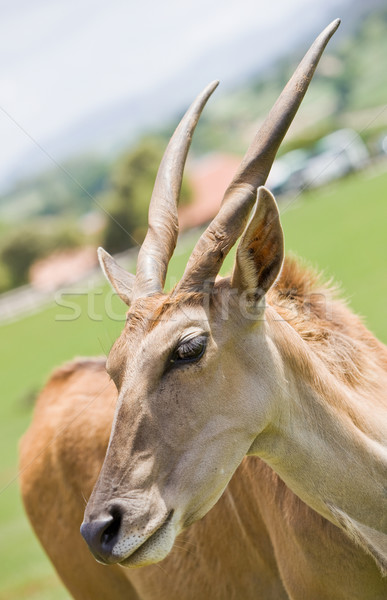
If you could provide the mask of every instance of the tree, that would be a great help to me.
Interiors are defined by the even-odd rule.
[[[143,241],[147,227],[147,216],[149,204],[157,172],[165,146],[158,138],[148,138],[143,139],[134,150],[124,155],[117,163],[113,171],[111,179],[111,189],[105,198],[104,204],[109,215],[108,222],[105,230],[103,244],[108,251],[113,253],[123,251]],[[190,191],[186,183],[184,183],[181,196],[183,202],[190,198]]]
[[[0,292],[22,285],[28,282],[29,271],[32,264],[37,260],[44,257],[57,250],[76,247],[82,244],[83,239],[74,223],[58,222],[49,224],[36,221],[32,224],[13,229],[1,240],[0,253]]]

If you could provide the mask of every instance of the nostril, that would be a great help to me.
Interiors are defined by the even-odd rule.
[[[81,533],[95,557],[102,562],[111,562],[111,552],[117,540],[122,519],[120,512],[118,510],[110,511],[110,514],[103,518],[101,518],[85,522],[81,525]]]
[[[112,521],[107,525],[106,529],[102,532],[101,539],[101,545],[106,547],[111,545],[111,542],[117,538],[118,534],[121,524],[121,514],[116,510],[111,512]]]

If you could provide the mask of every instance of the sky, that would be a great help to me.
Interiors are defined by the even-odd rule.
[[[22,169],[23,158],[50,147],[51,141],[98,111],[108,111],[119,103],[141,95],[152,97],[163,83],[188,70],[199,58],[235,40],[256,34],[257,44],[257,59],[271,52],[292,29],[302,28],[303,20],[300,15],[307,17],[328,5],[340,7],[346,0],[218,0],[140,0],[54,0],[0,0],[0,187],[12,170]],[[222,72],[228,66],[219,64],[218,70]],[[322,22],[320,30],[328,23]]]

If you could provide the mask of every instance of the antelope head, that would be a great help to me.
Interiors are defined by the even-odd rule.
[[[184,165],[193,132],[205,104],[218,82],[210,84],[192,104],[174,133],[161,162],[150,204],[148,232],[139,253],[136,276],[127,273],[103,249],[99,250],[100,261],[106,276],[123,301],[129,306],[125,328],[111,350],[107,362],[107,370],[116,385],[119,396],[108,449],[100,475],[87,505],[81,531],[96,559],[104,563],[119,563],[126,566],[139,566],[159,561],[169,553],[180,531],[205,515],[218,500],[236,469],[257,438],[275,418],[277,352],[264,332],[265,295],[279,274],[283,259],[283,238],[277,207],[273,196],[263,187],[280,144],[302,100],[325,46],[340,23],[338,19],[325,29],[312,45],[275,104],[247,152],[236,175],[225,193],[219,212],[196,244],[180,282],[168,295],[163,291],[167,267],[175,246],[178,232],[177,207]],[[224,258],[241,235],[232,278],[216,279]]]

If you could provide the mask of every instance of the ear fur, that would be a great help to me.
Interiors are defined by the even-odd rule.
[[[250,304],[257,306],[262,298],[273,284],[280,272],[284,256],[284,245],[283,234],[276,202],[270,191],[264,187],[259,187],[258,192],[258,199],[254,213],[242,237],[237,250],[235,265],[231,281],[232,288],[237,288],[240,294],[245,292]]]
[[[101,267],[105,276],[119,296],[129,307],[132,300],[132,294],[135,280],[135,276],[128,272],[117,263],[113,257],[102,248],[98,247],[98,256]]]

